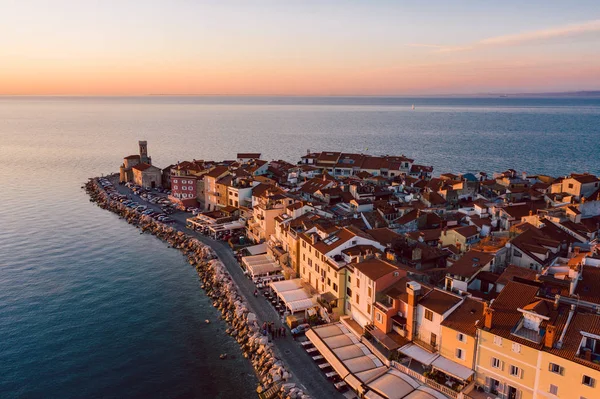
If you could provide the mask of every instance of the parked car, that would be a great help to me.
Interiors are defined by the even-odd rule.
[[[310,325],[305,323],[306,324],[301,324],[291,330],[293,336],[294,335],[301,335],[305,334],[308,329],[310,329]]]

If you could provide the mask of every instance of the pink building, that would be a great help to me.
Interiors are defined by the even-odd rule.
[[[197,177],[193,176],[181,176],[171,175],[171,192],[170,199],[180,204],[185,207],[197,206],[197,188],[198,184]]]

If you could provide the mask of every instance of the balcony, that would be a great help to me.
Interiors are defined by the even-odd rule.
[[[413,342],[420,347],[431,353],[436,353],[437,351],[437,345],[433,345],[418,338],[413,338]]]

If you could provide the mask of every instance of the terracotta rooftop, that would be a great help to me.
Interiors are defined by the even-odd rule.
[[[238,153],[236,158],[241,159],[256,159],[260,158],[261,154],[262,153]]]
[[[443,314],[461,301],[461,298],[447,292],[438,289],[434,289],[419,301],[419,305],[421,305],[426,308],[438,314]]]
[[[475,337],[477,332],[478,320],[480,326],[483,322],[483,311],[484,305],[481,301],[470,298],[466,298],[441,324],[446,327],[470,336]]]
[[[144,171],[153,166],[151,165],[146,163],[143,163],[136,165],[131,168],[134,169],[141,171]]]
[[[393,244],[397,239],[401,237],[399,234],[387,228],[378,228],[374,229],[370,229],[365,232],[370,236],[376,241],[385,246]]]
[[[392,264],[377,258],[372,258],[359,263],[353,263],[352,266],[357,270],[366,275],[371,280],[375,281],[384,276],[395,271],[400,270]]]
[[[600,304],[600,268],[596,267],[588,266],[583,266],[582,275],[582,280],[578,281],[577,286],[575,291],[575,295],[582,300],[586,301]]]
[[[459,276],[469,279],[486,265],[494,260],[494,255],[488,253],[472,250],[471,250],[466,253],[457,261],[447,269],[447,274]]]
[[[497,284],[501,284],[506,285],[516,277],[528,280],[534,281],[536,277],[536,271],[531,269],[518,266],[514,265],[509,265],[500,276],[497,281]]]

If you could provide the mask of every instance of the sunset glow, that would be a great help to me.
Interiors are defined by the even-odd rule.
[[[591,1],[585,6],[580,1],[576,10],[567,2],[522,2],[466,3],[428,2],[426,7],[417,2],[367,1],[361,2],[197,1],[132,1],[120,2],[56,1],[50,9],[45,2],[0,0],[3,11],[0,16],[0,94],[49,95],[241,94],[258,95],[364,95],[467,94],[487,92],[538,92],[600,89],[600,3]]]

